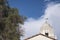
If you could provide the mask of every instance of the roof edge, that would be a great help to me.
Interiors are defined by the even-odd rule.
[[[58,40],[57,39],[49,37],[49,36],[44,35],[40,33],[35,35],[34,35],[23,40],[27,40],[36,36],[41,35],[54,40]]]

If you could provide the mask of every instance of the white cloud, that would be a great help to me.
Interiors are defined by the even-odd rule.
[[[54,25],[52,25],[55,29],[56,34],[58,37],[59,40],[60,36],[59,37],[60,33],[60,30],[59,32],[60,28],[60,3],[57,4],[52,5],[46,7],[48,8],[45,10],[45,17],[48,17],[52,23]]]
[[[55,30],[56,34],[58,37],[59,38],[60,38],[59,34],[60,36],[60,30],[59,32],[60,28],[60,4],[56,4],[52,3],[50,4],[48,4],[46,10],[45,11],[45,15],[44,13],[43,18],[33,19],[35,18],[28,18],[26,22],[24,23],[23,27],[25,27],[25,33],[26,31],[25,35],[25,38],[33,35],[37,33],[39,33],[40,29],[40,28],[42,25],[46,17],[50,18],[48,19],[50,20],[48,20],[50,24],[51,22],[51,24]]]
[[[41,24],[44,22],[44,19],[41,20],[40,18],[36,20],[33,19],[35,18],[29,18],[25,23],[23,26],[25,27],[25,32],[26,32],[25,36],[28,37],[33,35],[37,33],[39,32],[37,31],[40,31]],[[30,20],[29,21],[29,19],[30,19]]]
[[[46,10],[45,9],[45,14],[46,14],[51,17],[51,15],[53,15],[59,17],[60,17],[60,4],[56,4],[52,3],[54,4],[49,4]]]

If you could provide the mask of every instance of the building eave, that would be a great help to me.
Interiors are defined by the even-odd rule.
[[[51,39],[56,40],[55,38],[52,38],[48,36],[44,35],[40,33],[35,35],[34,35],[23,40],[27,40],[35,37],[39,35],[41,35]]]

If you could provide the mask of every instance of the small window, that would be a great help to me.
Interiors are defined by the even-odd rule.
[[[48,36],[48,33],[45,33],[46,36]]]

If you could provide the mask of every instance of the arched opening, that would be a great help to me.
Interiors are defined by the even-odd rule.
[[[48,33],[45,33],[46,36],[48,36]]]

